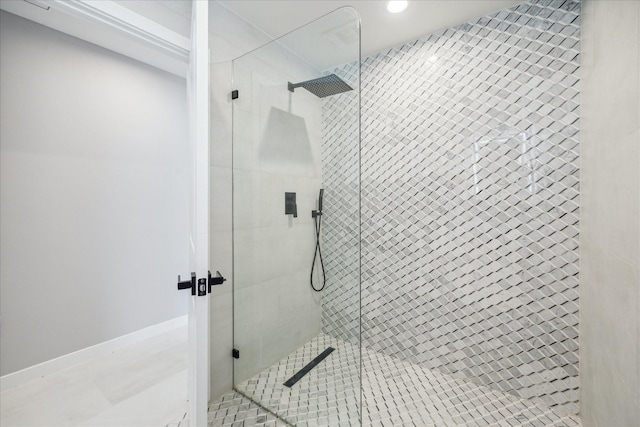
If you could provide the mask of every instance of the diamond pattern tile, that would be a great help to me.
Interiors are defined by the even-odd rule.
[[[325,334],[321,334],[278,363],[236,386],[237,391],[275,413],[282,419],[294,425],[306,427],[321,425],[340,427],[360,426],[359,410],[360,406],[360,356],[359,347],[342,341]],[[333,352],[291,387],[287,387],[282,384],[299,371],[328,347],[336,348]]]
[[[548,426],[581,427],[579,417],[568,414],[562,410],[554,410],[544,405],[482,386],[402,360],[366,349],[363,353],[363,425],[372,427],[391,426],[437,427],[448,426]]]
[[[281,427],[288,426],[288,424],[237,392],[230,392],[210,404],[208,414],[208,427]]]
[[[331,100],[331,104],[324,104],[323,113],[323,156],[322,160],[324,196],[322,228],[322,245],[325,262],[326,283],[328,284],[323,291],[322,308],[322,324],[324,332],[355,345],[360,344],[360,207],[358,202],[360,193],[360,145],[358,127],[358,91],[353,91],[327,98]],[[358,87],[358,66],[353,64],[336,71],[337,75],[353,87]],[[343,114],[335,114],[339,110]],[[333,141],[328,145],[325,141]]]
[[[362,355],[363,383],[362,425],[368,427],[388,427],[413,426],[422,427],[475,426],[580,427],[580,419],[561,410],[554,410],[542,405],[441,373],[380,353],[364,350]],[[242,392],[231,392],[210,404],[209,425],[213,427],[295,426],[360,426],[359,405],[351,393],[354,378],[358,379],[359,364],[354,359],[359,352],[358,346],[321,334],[287,357],[241,385]],[[281,387],[284,379],[310,357],[326,347],[333,344],[337,349],[309,374],[314,376],[288,389]],[[278,418],[254,402],[266,405],[283,419]],[[314,386],[321,383],[332,384],[330,389]],[[187,427],[188,421],[182,421],[179,427]],[[341,389],[337,383],[350,384]],[[251,395],[251,400],[240,394]]]
[[[323,236],[327,285],[323,297],[323,332],[356,344],[360,308],[358,286],[358,212],[362,219],[362,344],[369,350],[521,398],[527,398],[574,413],[578,412],[578,346],[579,128],[580,2],[575,0],[537,0],[434,34],[362,60],[361,160],[351,139],[357,134],[357,98],[346,94],[325,98],[323,109],[323,175],[326,197]],[[334,72],[346,80],[354,81],[355,66],[348,65]],[[361,206],[357,205],[358,175],[361,171]]]

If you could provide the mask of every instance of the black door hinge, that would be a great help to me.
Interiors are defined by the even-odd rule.
[[[191,295],[196,295],[196,276],[194,272],[192,272],[191,275],[191,279],[186,281],[181,281],[180,275],[178,275],[178,285],[177,283],[178,290],[189,289],[191,289]]]
[[[231,97],[232,101],[233,99],[237,99],[239,96],[239,91],[237,90],[233,90],[231,93]]]
[[[236,359],[239,359],[240,355],[239,350],[234,348],[232,351],[232,357]]]
[[[208,292],[211,293],[211,287],[214,286],[223,284],[226,280],[227,279],[223,277],[219,271],[216,271],[216,276],[214,277],[211,276],[211,272],[209,270],[208,275]]]

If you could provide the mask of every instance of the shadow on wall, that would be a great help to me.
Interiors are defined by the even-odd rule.
[[[260,145],[259,152],[260,159],[270,162],[304,164],[314,164],[309,134],[304,117],[298,116],[286,111],[272,107],[269,114],[265,131]]]

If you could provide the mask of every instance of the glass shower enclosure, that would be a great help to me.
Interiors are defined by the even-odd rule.
[[[360,21],[353,8],[341,8],[233,61],[233,223],[234,385],[236,390],[291,425],[306,425],[310,419],[320,425],[345,426],[361,425],[360,342]],[[340,135],[339,144],[325,145],[326,140],[336,141],[335,135]],[[341,114],[326,114],[338,110]]]

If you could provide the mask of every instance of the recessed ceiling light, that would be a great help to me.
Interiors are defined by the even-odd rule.
[[[403,11],[407,8],[408,4],[408,1],[404,0],[393,0],[388,2],[387,6],[387,10],[392,13],[399,13]]]

